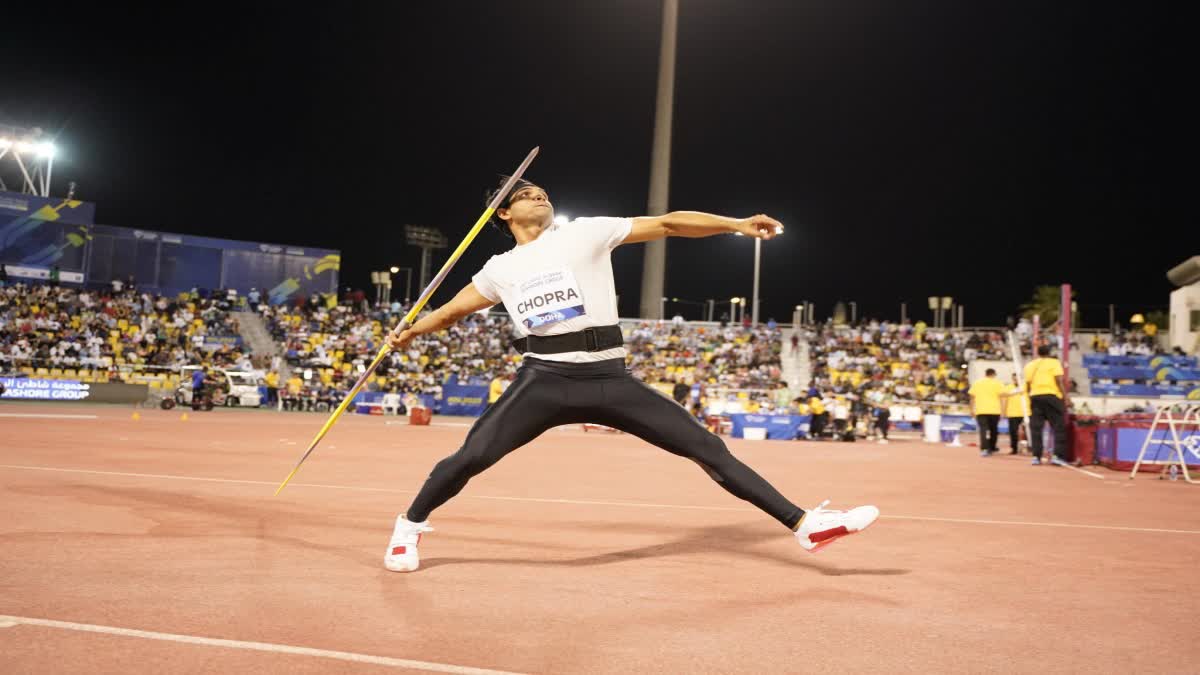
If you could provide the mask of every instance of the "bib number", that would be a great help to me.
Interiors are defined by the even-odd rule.
[[[521,282],[518,287],[519,301],[514,311],[525,327],[531,329],[552,324],[586,314],[582,294],[571,270],[567,268],[561,268],[540,273]]]

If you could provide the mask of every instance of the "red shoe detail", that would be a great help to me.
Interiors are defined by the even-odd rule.
[[[850,533],[845,526],[838,526],[838,527],[823,531],[813,533],[808,536],[809,540],[814,543],[818,543],[848,534]]]
[[[391,555],[402,555],[406,553],[406,546],[397,546],[392,549]]]

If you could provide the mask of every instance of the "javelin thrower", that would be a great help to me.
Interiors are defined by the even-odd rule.
[[[634,378],[626,368],[610,256],[614,247],[676,236],[697,238],[733,232],[768,240],[783,232],[781,223],[763,214],[741,219],[684,211],[653,217],[621,218],[581,218],[564,225],[554,225],[554,210],[547,191],[521,179],[496,210],[493,224],[516,243],[510,251],[492,257],[466,286],[449,302],[410,326],[401,325],[388,336],[391,350],[404,350],[414,337],[442,330],[465,316],[503,302],[520,336],[511,345],[523,355],[523,364],[514,383],[474,424],[459,450],[437,463],[408,509],[398,516],[384,561],[388,570],[408,573],[419,568],[418,543],[432,512],[460,492],[470,479],[552,427],[589,421],[622,430],[676,455],[693,460],[724,490],[754,505],[789,529],[804,549],[813,552],[846,535],[864,530],[878,518],[879,509],[866,505],[847,511],[824,510],[825,503],[808,512],[793,504],[754,471],[733,456],[720,438],[706,430],[683,408]]]

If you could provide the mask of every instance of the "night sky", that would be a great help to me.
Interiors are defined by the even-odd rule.
[[[1087,326],[1106,326],[1109,302],[1124,315],[1168,305],[1167,269],[1200,251],[1196,198],[1196,115],[1189,103],[1196,62],[1183,19],[1147,3],[681,0],[670,207],[742,216],[762,211],[785,222],[788,234],[763,246],[763,316],[788,321],[796,302],[810,299],[824,318],[837,300],[857,301],[861,314],[897,319],[901,301],[920,319],[927,295],[952,295],[965,305],[967,325],[1001,324],[1039,284],[1072,282]],[[77,181],[77,197],[97,203],[97,222],[166,231],[341,249],[343,286],[369,287],[369,270],[418,264],[418,252],[403,245],[403,224],[439,225],[455,244],[483,210],[483,194],[535,144],[543,148],[528,177],[546,186],[560,214],[641,215],[646,211],[662,5],[654,0],[556,1],[539,2],[232,4],[118,6],[106,4],[7,7],[0,74],[0,123],[43,127],[58,134],[55,193]],[[669,243],[666,295],[695,300],[751,295],[753,242],[729,236]],[[613,258],[623,316],[638,312],[642,250],[638,245],[618,249]],[[448,299],[506,239],[485,231],[454,270],[434,301]],[[677,306],[691,319],[700,308]]]

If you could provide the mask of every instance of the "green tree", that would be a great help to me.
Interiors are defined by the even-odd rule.
[[[1036,286],[1031,300],[1021,306],[1022,317],[1031,318],[1036,315],[1040,317],[1041,324],[1046,327],[1059,319],[1061,305],[1061,287],[1052,285]],[[1071,299],[1075,298],[1073,291]]]

